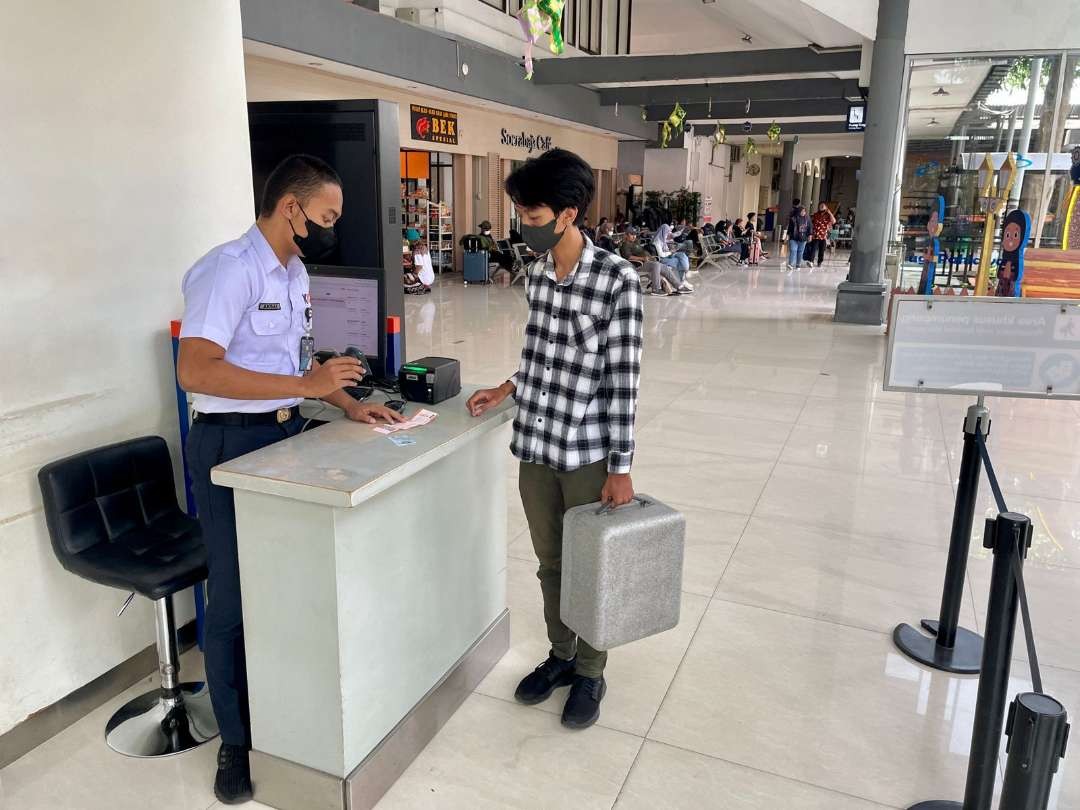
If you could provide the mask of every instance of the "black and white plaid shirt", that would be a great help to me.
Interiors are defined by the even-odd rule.
[[[634,421],[640,383],[643,314],[638,271],[623,258],[598,248],[586,237],[584,250],[576,269],[560,283],[550,253],[530,266],[526,287],[530,313],[519,371],[512,378],[519,408],[514,425],[511,451],[521,461],[543,464],[560,471],[571,471],[607,458],[608,473],[630,473],[634,452]]]

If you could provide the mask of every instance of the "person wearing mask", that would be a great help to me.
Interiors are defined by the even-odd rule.
[[[194,419],[187,441],[187,457],[208,563],[208,595],[205,630],[205,669],[213,707],[221,735],[214,789],[217,800],[230,805],[252,798],[248,753],[251,745],[238,554],[232,489],[212,484],[210,474],[213,467],[299,433],[303,424],[298,405],[304,397],[319,398],[340,408],[348,419],[364,423],[404,421],[403,417],[381,405],[360,404],[341,389],[361,382],[361,363],[352,357],[337,357],[320,366],[314,361],[309,281],[303,260],[315,261],[335,248],[335,226],[344,205],[340,178],[330,166],[318,158],[295,154],[278,165],[267,179],[256,223],[237,239],[212,249],[186,273],[182,285],[185,305],[180,338],[177,372],[181,387],[194,395]]]
[[[826,203],[822,202],[812,217],[811,246],[818,267],[821,267],[824,259],[829,231],[836,222],[836,218],[830,210]]]
[[[596,234],[593,228],[591,227],[589,217],[585,215],[581,229],[582,233],[590,239],[590,241],[595,241]]]
[[[656,252],[658,261],[674,270],[679,280],[678,289],[692,293],[693,287],[685,280],[690,269],[690,263],[689,258],[685,252],[671,249],[668,244],[672,234],[672,226],[666,222],[660,226],[653,239],[653,247]]]
[[[514,697],[520,704],[535,705],[547,700],[558,687],[571,686],[561,720],[570,729],[583,729],[596,723],[607,686],[604,675],[608,655],[578,638],[560,619],[563,518],[569,508],[599,502],[615,507],[629,503],[635,497],[631,471],[635,450],[634,425],[640,382],[644,322],[638,270],[618,256],[596,248],[580,227],[595,192],[593,173],[588,164],[575,154],[556,148],[525,162],[506,179],[505,189],[519,213],[524,240],[541,258],[531,266],[526,284],[529,324],[518,372],[500,387],[477,392],[467,401],[467,410],[476,418],[513,395],[519,407],[513,425],[512,453],[520,460],[519,487],[538,564],[550,652],[546,660],[520,682]]]
[[[802,267],[804,253],[811,229],[811,223],[804,206],[799,206],[788,220],[787,229],[789,252],[789,263],[785,266],[798,270]]]
[[[692,288],[684,288],[674,270],[658,261],[646,251],[643,245],[638,241],[639,231],[636,227],[631,226],[626,229],[623,241],[619,248],[619,252],[622,257],[636,266],[640,267],[650,275],[650,294],[654,296],[672,295],[692,292]]]

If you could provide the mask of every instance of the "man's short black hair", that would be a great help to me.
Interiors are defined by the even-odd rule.
[[[794,198],[793,202],[793,206],[797,207],[801,204],[801,199],[799,198]]]
[[[595,185],[591,167],[579,156],[566,150],[556,148],[526,162],[508,176],[505,182],[505,190],[514,203],[528,208],[546,205],[551,208],[557,215],[568,208],[577,208],[578,212],[574,225],[580,225],[584,220],[595,192]]]
[[[266,182],[260,206],[260,216],[271,216],[282,198],[289,193],[294,194],[303,204],[327,184],[342,186],[342,182],[336,171],[322,159],[307,154],[295,154],[286,158],[273,169]]]

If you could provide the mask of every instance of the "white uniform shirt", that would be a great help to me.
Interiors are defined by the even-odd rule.
[[[242,237],[212,249],[189,270],[181,284],[186,304],[179,338],[205,338],[224,348],[226,362],[252,371],[286,375],[299,375],[300,339],[311,326],[305,319],[310,303],[308,274],[300,258],[295,255],[284,268],[258,227],[254,224]],[[273,400],[240,400],[197,394],[193,397],[195,410],[202,413],[246,412],[262,413],[299,404],[300,398]]]

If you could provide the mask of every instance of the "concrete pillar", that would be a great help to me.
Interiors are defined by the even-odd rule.
[[[822,176],[822,167],[816,167],[814,173],[811,192],[810,199],[804,202],[808,207],[808,211],[816,210],[817,206],[822,200],[821,196]]]
[[[906,124],[904,105],[908,82],[907,62],[904,51],[910,0],[892,0],[879,4],[870,88],[869,119],[864,139],[864,150],[856,205],[857,215],[849,279],[839,285],[835,317],[838,322],[881,325],[884,321],[884,308],[887,286],[883,281],[883,274],[895,182],[902,140],[901,133]]]
[[[791,210],[794,194],[793,190],[794,184],[794,173],[793,168],[795,146],[798,140],[797,136],[792,140],[784,141],[781,160],[780,173],[779,208],[774,234],[776,239],[780,239],[780,234],[785,226],[787,214]]]
[[[813,169],[812,164],[806,163],[804,167],[800,197],[802,205],[809,205],[812,193],[813,177]]]
[[[1016,147],[1018,157],[1026,155],[1029,150],[1033,125],[1037,94],[1042,71],[1043,61],[1041,57],[1031,59],[1031,70],[1022,129],[1019,142]],[[1018,207],[1025,175],[1025,169],[1021,168],[1017,172],[1016,180],[1010,193],[1006,211],[1012,210]]]

